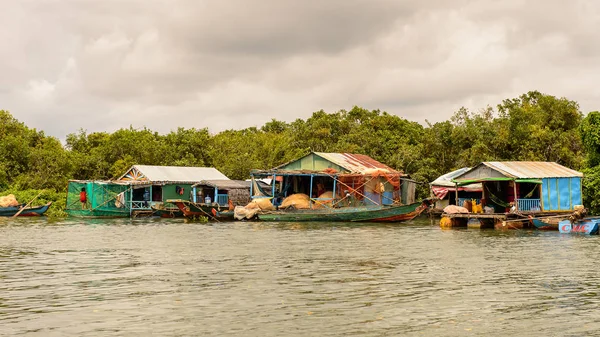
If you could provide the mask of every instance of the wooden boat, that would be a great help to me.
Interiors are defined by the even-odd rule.
[[[217,204],[195,203],[187,200],[177,199],[171,199],[166,201],[170,203],[175,204],[182,213],[184,217],[191,219],[201,217],[206,217],[212,220],[233,220],[234,213],[232,211],[228,211],[228,208],[222,207]]]
[[[537,218],[533,218],[531,219],[531,223],[539,230],[558,230],[559,228],[559,223],[564,220],[568,218],[570,216],[566,215],[568,216],[558,217],[551,217],[543,218],[545,217]]]
[[[258,214],[259,220],[268,221],[340,221],[363,222],[392,222],[407,221],[412,219],[421,214],[429,205],[425,202],[401,205],[381,206],[377,205],[369,206],[314,209],[292,210],[283,210],[263,212]]]
[[[18,217],[35,216],[40,216],[44,214],[48,210],[52,203],[53,202],[48,202],[46,205],[33,207],[26,207],[25,204],[13,207],[6,207],[0,208],[0,216],[11,217],[18,213]],[[24,206],[25,208],[20,212],[19,212]]]
[[[160,207],[153,205],[151,207],[154,215],[160,216],[162,218],[173,218],[184,217],[184,215],[182,211],[177,207]]]
[[[114,208],[116,209],[66,209],[65,211],[68,215],[73,217],[92,218],[119,218],[130,217],[130,210],[125,208],[121,209]]]
[[[598,235],[600,226],[600,217],[594,218],[585,218],[571,222],[570,220],[563,220],[559,222],[558,228],[560,233],[569,234],[579,234]]]

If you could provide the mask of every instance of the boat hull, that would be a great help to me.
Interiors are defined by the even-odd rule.
[[[184,217],[184,215],[182,211],[177,207],[172,207],[161,209],[163,208],[158,208],[152,207],[153,213],[158,216],[162,218],[177,218]]]
[[[258,219],[264,221],[333,221],[368,222],[398,222],[411,220],[423,212],[428,206],[423,203],[413,203],[415,204],[396,206],[376,206],[354,207],[348,207],[329,209],[295,210],[291,210],[271,211],[258,214]]]
[[[27,207],[19,213],[22,206],[16,207],[10,207],[0,208],[0,216],[7,217],[11,217],[18,213],[18,217],[26,217],[41,216],[48,210],[52,203],[51,201],[47,204],[42,206],[32,207]]]
[[[559,230],[559,222],[569,217],[567,216],[564,218],[533,218],[531,221],[534,226],[539,230]]]
[[[72,209],[68,209],[64,211],[71,217],[90,218],[121,218],[130,217],[130,212],[128,209],[120,210],[109,210],[93,209],[95,210],[85,209],[80,210]]]
[[[178,209],[182,212],[183,216],[187,218],[192,219],[200,217],[206,217],[213,220],[233,220],[233,212],[228,212],[226,207],[222,208],[220,206],[216,206],[212,204],[196,203],[185,200],[167,200],[167,202],[171,203],[176,205]]]
[[[567,234],[577,234],[598,235],[600,226],[600,218],[583,218],[585,219],[578,220],[572,223],[568,220],[564,220],[559,222],[558,228],[560,233]]]

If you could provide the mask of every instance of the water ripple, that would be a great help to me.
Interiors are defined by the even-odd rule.
[[[482,231],[464,230],[444,231],[424,220],[399,226],[389,225],[294,223],[233,223],[195,224],[174,220],[96,220],[83,223],[73,220],[59,222],[40,219],[0,221],[0,336],[74,336],[89,335],[112,336],[152,335],[168,336],[199,335],[288,336],[457,336],[506,336],[593,335],[600,330],[600,322],[596,317],[600,302],[597,265],[598,238],[571,236],[531,231]]]

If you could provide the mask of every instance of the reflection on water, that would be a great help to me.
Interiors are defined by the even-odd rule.
[[[594,334],[600,332],[598,270],[597,265],[598,237],[565,236],[555,232],[472,230],[442,230],[425,219],[404,225],[337,223],[186,223],[177,219],[140,219],[90,220],[0,219],[0,335],[49,336],[80,335],[123,336],[155,334],[161,336],[204,335],[283,336],[379,336],[383,335],[448,336],[537,336]]]

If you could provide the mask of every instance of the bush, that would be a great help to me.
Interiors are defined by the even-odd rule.
[[[65,211],[66,203],[66,197],[65,192],[61,191],[59,192],[55,190],[51,189],[40,190],[34,189],[22,190],[18,190],[14,188],[0,192],[0,196],[4,196],[10,194],[14,194],[17,200],[21,203],[27,203],[37,196],[41,191],[41,194],[34,200],[30,206],[35,205],[44,205],[51,201],[52,205],[46,213],[48,217],[58,218],[67,216]]]
[[[595,166],[595,167],[586,169],[583,171],[584,175],[583,184],[583,198],[584,204],[590,213],[594,215],[600,215],[600,166]]]

